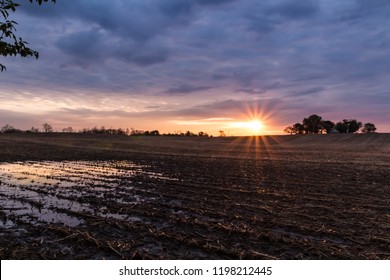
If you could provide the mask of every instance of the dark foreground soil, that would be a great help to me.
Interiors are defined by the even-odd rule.
[[[61,134],[26,134],[0,135],[0,259],[390,259],[390,134],[363,135],[323,135],[229,138],[126,137]]]

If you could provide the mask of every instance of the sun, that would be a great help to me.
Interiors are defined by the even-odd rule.
[[[259,132],[263,126],[264,125],[260,122],[262,121],[257,120],[254,120],[250,121],[246,123],[246,127],[252,131],[253,132]]]
[[[250,120],[238,122],[231,122],[229,126],[236,129],[239,129],[240,132],[238,133],[244,133],[241,135],[251,135],[260,133],[261,131],[264,127],[263,122],[258,119],[252,119]]]

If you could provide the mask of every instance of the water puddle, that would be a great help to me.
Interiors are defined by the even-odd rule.
[[[135,189],[144,188],[142,182],[133,182],[135,175],[160,180],[177,180],[158,173],[145,171],[146,166],[138,165],[128,161],[69,161],[59,162],[46,161],[42,162],[27,162],[5,163],[0,164],[0,211],[7,217],[0,222],[0,228],[12,228],[19,222],[35,224],[44,223],[60,223],[73,228],[85,222],[80,214],[86,214],[106,218],[124,220],[137,223],[141,219],[129,213],[123,213],[118,208],[117,204],[129,205],[143,203],[157,198],[150,196],[145,197],[134,193]]]

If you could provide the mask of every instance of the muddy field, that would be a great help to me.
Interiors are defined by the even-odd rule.
[[[390,259],[390,134],[360,135],[316,135],[236,138],[132,137],[55,134],[17,134],[0,136],[0,259]]]

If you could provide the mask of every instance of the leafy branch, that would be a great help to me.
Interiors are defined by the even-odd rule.
[[[18,23],[10,19],[10,12],[14,13],[20,5],[12,0],[0,0],[0,55],[5,57],[9,56],[34,57],[38,59],[40,54],[36,51],[28,47],[28,43],[21,38],[16,36],[15,32],[17,31],[16,27],[15,27]],[[48,2],[50,1],[54,3],[57,1],[55,0],[27,0],[31,3],[35,2],[40,5],[44,2]],[[6,67],[0,63],[0,72],[6,70]]]

